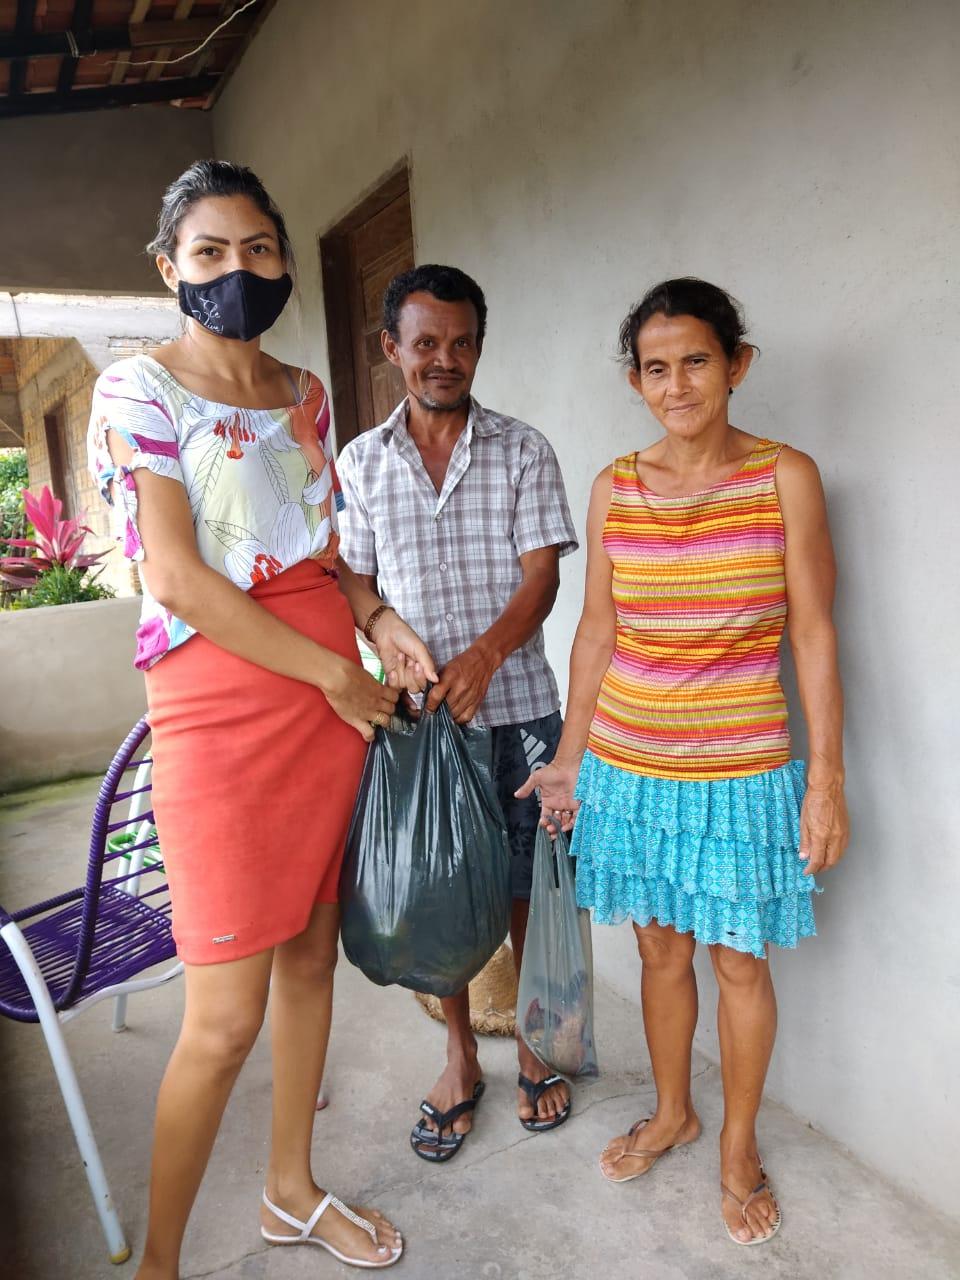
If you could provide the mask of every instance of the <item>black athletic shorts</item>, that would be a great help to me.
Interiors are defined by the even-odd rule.
[[[536,793],[523,800],[516,799],[514,793],[527,779],[532,770],[551,762],[556,752],[562,729],[562,715],[557,711],[548,716],[522,723],[495,727],[491,730],[493,778],[506,823],[511,860],[511,885],[513,898],[529,900],[531,890],[534,844],[541,811]]]

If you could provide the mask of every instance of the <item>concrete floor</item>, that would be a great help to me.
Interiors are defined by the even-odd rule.
[[[942,1280],[960,1276],[960,1229],[905,1197],[782,1107],[764,1107],[762,1146],[783,1206],[784,1226],[772,1245],[738,1250],[723,1233],[718,1207],[716,1142],[722,1109],[718,1071],[703,1060],[696,1061],[694,1093],[705,1127],[701,1141],[666,1158],[651,1176],[617,1188],[601,1180],[595,1158],[608,1138],[648,1111],[654,1096],[637,1006],[598,984],[596,1017],[603,1076],[575,1089],[575,1117],[558,1133],[531,1136],[521,1129],[513,1112],[514,1056],[510,1043],[489,1038],[481,1045],[488,1085],[473,1134],[454,1163],[437,1169],[415,1159],[406,1140],[419,1101],[440,1066],[444,1030],[425,1016],[408,992],[375,988],[345,962],[338,973],[337,1006],[328,1073],[331,1106],[316,1119],[315,1170],[341,1197],[377,1205],[403,1227],[408,1249],[397,1273],[411,1280],[563,1280],[607,1276],[653,1280],[731,1280],[753,1273],[775,1280]],[[80,1280],[133,1275],[134,1266],[110,1267],[40,1032],[35,1027],[1,1022],[1,1202],[5,1218],[0,1273],[14,1280]],[[98,1006],[70,1024],[67,1035],[116,1200],[136,1258],[143,1239],[153,1098],[178,1026],[183,986],[178,983],[131,999],[129,1032],[111,1034],[109,1006]],[[183,1259],[184,1280],[277,1280],[355,1274],[316,1249],[272,1250],[258,1238],[257,1209],[267,1151],[271,1066],[263,1037],[239,1079],[189,1231]],[[81,882],[87,822],[97,783],[84,780],[0,799],[0,899],[8,908]]]

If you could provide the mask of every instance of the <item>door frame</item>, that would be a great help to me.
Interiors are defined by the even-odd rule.
[[[330,392],[333,404],[336,442],[338,450],[358,435],[360,430],[356,390],[356,373],[351,325],[350,294],[352,282],[350,276],[349,235],[402,195],[410,192],[410,171],[406,158],[397,166],[365,197],[319,239],[322,287],[326,322],[328,357],[331,380]]]

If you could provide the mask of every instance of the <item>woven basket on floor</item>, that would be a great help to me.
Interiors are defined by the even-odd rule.
[[[502,944],[480,974],[469,984],[470,1016],[471,1026],[477,1034],[512,1036],[515,1030],[517,983],[513,954],[508,945]],[[417,1000],[431,1017],[439,1021],[444,1021],[439,998],[415,992]]]

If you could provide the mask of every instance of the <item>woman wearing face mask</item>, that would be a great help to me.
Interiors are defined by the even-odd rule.
[[[611,1141],[600,1157],[600,1170],[610,1182],[626,1183],[649,1173],[662,1155],[699,1137],[700,1124],[691,1095],[691,1048],[699,1008],[693,958],[697,942],[708,945],[719,988],[718,1026],[724,1098],[720,1151],[721,1210],[727,1234],[737,1245],[760,1245],[777,1232],[782,1215],[759,1158],[755,1125],[776,1030],[776,1002],[767,962],[768,944],[791,948],[815,931],[812,905],[813,873],[835,865],[845,850],[848,834],[842,755],[842,697],[831,613],[835,568],[820,477],[811,458],[775,441],[750,434],[728,422],[729,397],[746,376],[753,355],[736,304],[722,289],[687,277],[652,288],[625,320],[619,337],[631,384],[665,433],[654,445],[618,459],[596,478],[589,507],[586,598],[573,649],[564,729],[554,761],[531,777],[520,795],[540,787],[544,825],[574,829],[578,898],[605,925],[632,918],[642,963],[642,1012],[657,1091],[656,1112]],[[786,706],[779,678],[779,645],[787,620],[809,740],[809,766],[791,758]]]
[[[314,1183],[310,1160],[312,1126],[328,1039],[338,932],[337,877],[367,742],[389,717],[401,690],[418,690],[437,675],[423,642],[340,561],[327,395],[316,376],[287,366],[260,350],[260,335],[276,321],[291,293],[292,253],[282,215],[251,171],[217,160],[193,164],[165,193],[152,253],[187,317],[183,336],[169,345],[110,365],[96,383],[89,439],[91,465],[105,498],[119,507],[125,554],[139,562],[145,590],[135,664],[145,671],[154,756],[153,804],[173,902],[173,926],[187,982],[184,1022],[158,1097],[147,1241],[137,1280],[176,1280],[183,1232],[234,1081],[260,1029],[270,987],[274,1093],[272,1144],[261,1211],[262,1234],[272,1243],[319,1243],[342,1261],[365,1267],[387,1267],[399,1259],[403,1241],[393,1226],[374,1210],[348,1208]],[[354,627],[365,630],[389,675],[386,688],[360,666]]]

